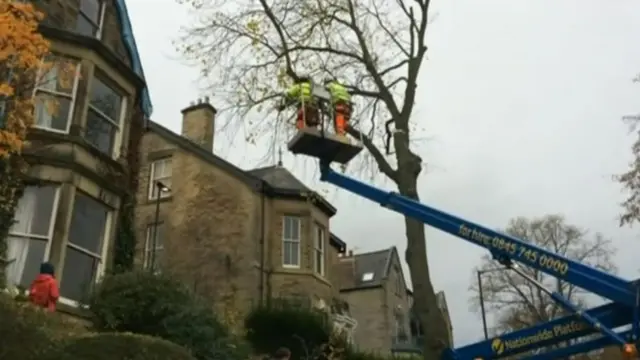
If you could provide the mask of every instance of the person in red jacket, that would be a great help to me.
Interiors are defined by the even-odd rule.
[[[29,300],[35,305],[46,309],[49,311],[55,311],[57,302],[59,297],[59,290],[57,282],[55,278],[55,270],[53,265],[47,262],[40,265],[40,273],[32,283],[29,290]]]

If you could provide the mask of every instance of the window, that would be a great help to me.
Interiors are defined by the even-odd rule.
[[[157,271],[162,263],[162,255],[164,248],[164,238],[165,232],[163,223],[156,224],[150,224],[147,228],[146,238],[144,252],[144,267],[149,268],[153,267]]]
[[[103,253],[105,241],[108,231],[110,210],[103,204],[84,194],[77,191],[75,196],[66,252],[64,259],[62,278],[60,286],[61,296],[68,300],[77,301],[82,301],[102,270]]]
[[[404,315],[399,311],[401,310],[396,310],[394,314],[394,343],[401,343],[407,341],[407,335],[405,327],[405,319]]]
[[[374,273],[372,272],[368,272],[363,274],[362,279],[363,282],[367,282],[372,281],[374,277]]]
[[[160,198],[165,198],[171,196],[172,165],[171,158],[167,158],[155,161],[151,165],[149,187],[149,200],[157,199],[158,194],[157,193],[159,189],[156,182],[160,182],[164,187],[160,193]]]
[[[404,284],[402,271],[400,267],[395,267],[396,277],[396,294],[401,295],[407,290],[404,288]]]
[[[85,137],[87,141],[99,150],[112,156],[117,136],[119,132],[120,122],[125,105],[125,98],[118,92],[108,85],[99,77],[95,77],[92,82],[89,100],[89,109],[87,115]]]
[[[104,7],[102,1],[98,0],[80,0],[78,15],[76,23],[76,32],[84,36],[100,38],[102,24],[104,20]]]
[[[48,258],[47,250],[52,237],[55,215],[57,210],[58,186],[28,186],[18,204],[14,218],[15,222],[9,232],[8,240],[7,259],[9,263],[7,270],[7,278],[9,282],[27,288],[39,272],[39,265]]]
[[[325,259],[324,252],[325,232],[323,228],[319,225],[315,225],[314,254],[314,271],[318,274],[324,276],[325,272]]]
[[[38,76],[34,92],[35,100],[35,112],[34,127],[40,128],[52,131],[67,133],[70,127],[76,95],[80,68],[80,64],[77,61],[59,56],[49,56],[44,61],[44,68]]]
[[[301,220],[299,217],[289,216],[283,216],[283,266],[298,268],[300,267],[300,254]]]

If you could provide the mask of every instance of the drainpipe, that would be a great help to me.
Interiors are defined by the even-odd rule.
[[[264,292],[265,284],[265,244],[266,222],[265,218],[266,216],[266,182],[262,180],[261,208],[260,225],[261,231],[259,245],[260,243],[260,268],[259,291],[259,303],[261,307],[265,296]]]

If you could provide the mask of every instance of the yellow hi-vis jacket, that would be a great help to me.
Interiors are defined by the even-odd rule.
[[[331,99],[332,103],[340,103],[338,102],[350,103],[351,96],[346,88],[342,85],[337,82],[331,81],[326,87],[331,95]]]
[[[296,100],[298,101],[302,101],[306,103],[311,102],[312,98],[312,91],[310,82],[304,82],[298,83],[293,85],[287,90],[286,95],[288,99],[292,101]]]

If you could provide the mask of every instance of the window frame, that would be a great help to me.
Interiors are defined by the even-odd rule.
[[[313,269],[315,273],[321,276],[325,276],[325,262],[326,264],[325,255],[325,246],[326,232],[324,228],[320,224],[316,223],[314,230],[314,247],[313,251],[314,257],[314,267]],[[321,261],[318,265],[318,256],[320,256]],[[319,264],[319,269],[317,268]]]
[[[157,251],[161,251],[160,252],[164,251],[164,238],[160,247],[156,245],[154,249],[151,249],[151,244],[153,240],[152,238],[153,234],[153,230],[154,228],[158,229],[159,227],[164,228],[165,224],[162,220],[157,222],[148,224],[146,230],[144,249],[143,262],[143,269],[150,269],[150,265],[148,261],[149,261],[151,250],[156,254],[154,256],[157,261]],[[156,267],[155,271],[159,271]],[[157,262],[156,263],[157,268]]]
[[[102,0],[96,0],[99,4],[98,22],[96,23],[86,14],[82,10],[82,2],[87,0],[80,0],[78,4],[78,13],[76,17],[76,28],[73,32],[80,35],[98,39],[98,40],[102,40],[104,24],[106,9],[106,1]],[[88,36],[83,34],[79,34],[77,30],[77,22],[80,17],[84,18],[86,20],[91,24],[95,26],[96,30],[94,36]]]
[[[31,187],[54,187],[55,191],[53,200],[52,209],[49,220],[49,228],[46,236],[12,231],[10,228],[7,237],[7,242],[10,237],[19,238],[23,241],[31,241],[32,239],[39,240],[43,240],[47,242],[45,248],[45,250],[42,262],[49,260],[53,239],[55,224],[57,217],[61,194],[61,184],[49,183],[41,186],[35,185],[28,185],[25,187],[25,191]],[[7,282],[11,281],[13,280],[7,278]]]
[[[151,161],[149,172],[149,181],[148,200],[153,201],[160,199],[164,199],[172,197],[172,191],[170,186],[167,186],[169,191],[163,191],[158,194],[154,197],[154,191],[156,186],[156,182],[158,181],[162,182],[163,179],[171,179],[173,171],[172,169],[173,165],[172,157],[165,157]],[[155,177],[156,164],[160,162],[170,162],[171,175],[160,178]],[[162,183],[166,186],[164,182]]]
[[[84,118],[85,124],[85,129],[83,135],[84,140],[90,145],[102,152],[102,151],[86,139],[86,132],[88,128],[89,112],[93,112],[100,119],[109,123],[115,127],[115,129],[112,141],[112,147],[109,152],[104,154],[116,159],[120,154],[120,150],[123,133],[122,129],[128,103],[128,97],[108,76],[96,68],[94,71],[87,94],[87,110]],[[112,119],[95,106],[91,104],[91,97],[94,86],[96,79],[115,93],[121,97],[120,107],[117,111],[118,115],[118,119]]]
[[[282,248],[282,264],[283,268],[293,269],[297,269],[301,268],[301,254],[302,232],[301,234],[302,226],[302,217],[297,215],[282,215],[282,243],[281,241]],[[284,261],[286,261],[285,251],[287,244],[297,244],[297,264],[288,264]],[[287,238],[286,234],[287,222],[288,219],[291,220],[295,219],[297,223],[298,231],[298,239],[291,238]]]
[[[61,260],[60,267],[64,269],[66,262],[67,251],[69,247],[93,258],[98,260],[98,264],[95,273],[95,277],[93,280],[92,285],[98,283],[102,278],[105,272],[106,266],[106,262],[104,261],[107,257],[107,253],[110,243],[111,234],[113,223],[114,209],[90,194],[79,189],[75,189],[73,196],[73,205],[70,210],[70,222],[67,229],[67,236],[65,240],[63,249],[64,255]],[[92,252],[70,242],[68,236],[70,232],[75,208],[75,201],[78,194],[80,194],[89,198],[102,205],[107,211],[107,215],[105,221],[102,243],[102,247],[99,254]],[[58,301],[66,305],[74,307],[80,307],[81,303],[75,300],[65,297],[61,294]],[[65,275],[63,272],[58,285],[61,286]]]
[[[74,109],[77,101],[77,95],[82,65],[81,60],[62,54],[52,53],[51,56],[57,58],[67,59],[76,63],[74,72],[74,76],[72,88],[69,94],[56,91],[44,88],[39,85],[40,78],[46,74],[43,72],[44,64],[47,60],[46,56],[41,62],[41,65],[37,71],[36,80],[32,95],[34,106],[34,119],[32,127],[46,131],[63,134],[69,134],[70,128],[73,122]],[[39,93],[43,93],[46,96],[57,98],[62,97],[70,100],[68,113],[66,119],[66,128],[62,130],[57,129],[40,125],[39,126],[35,117],[35,110]]]

